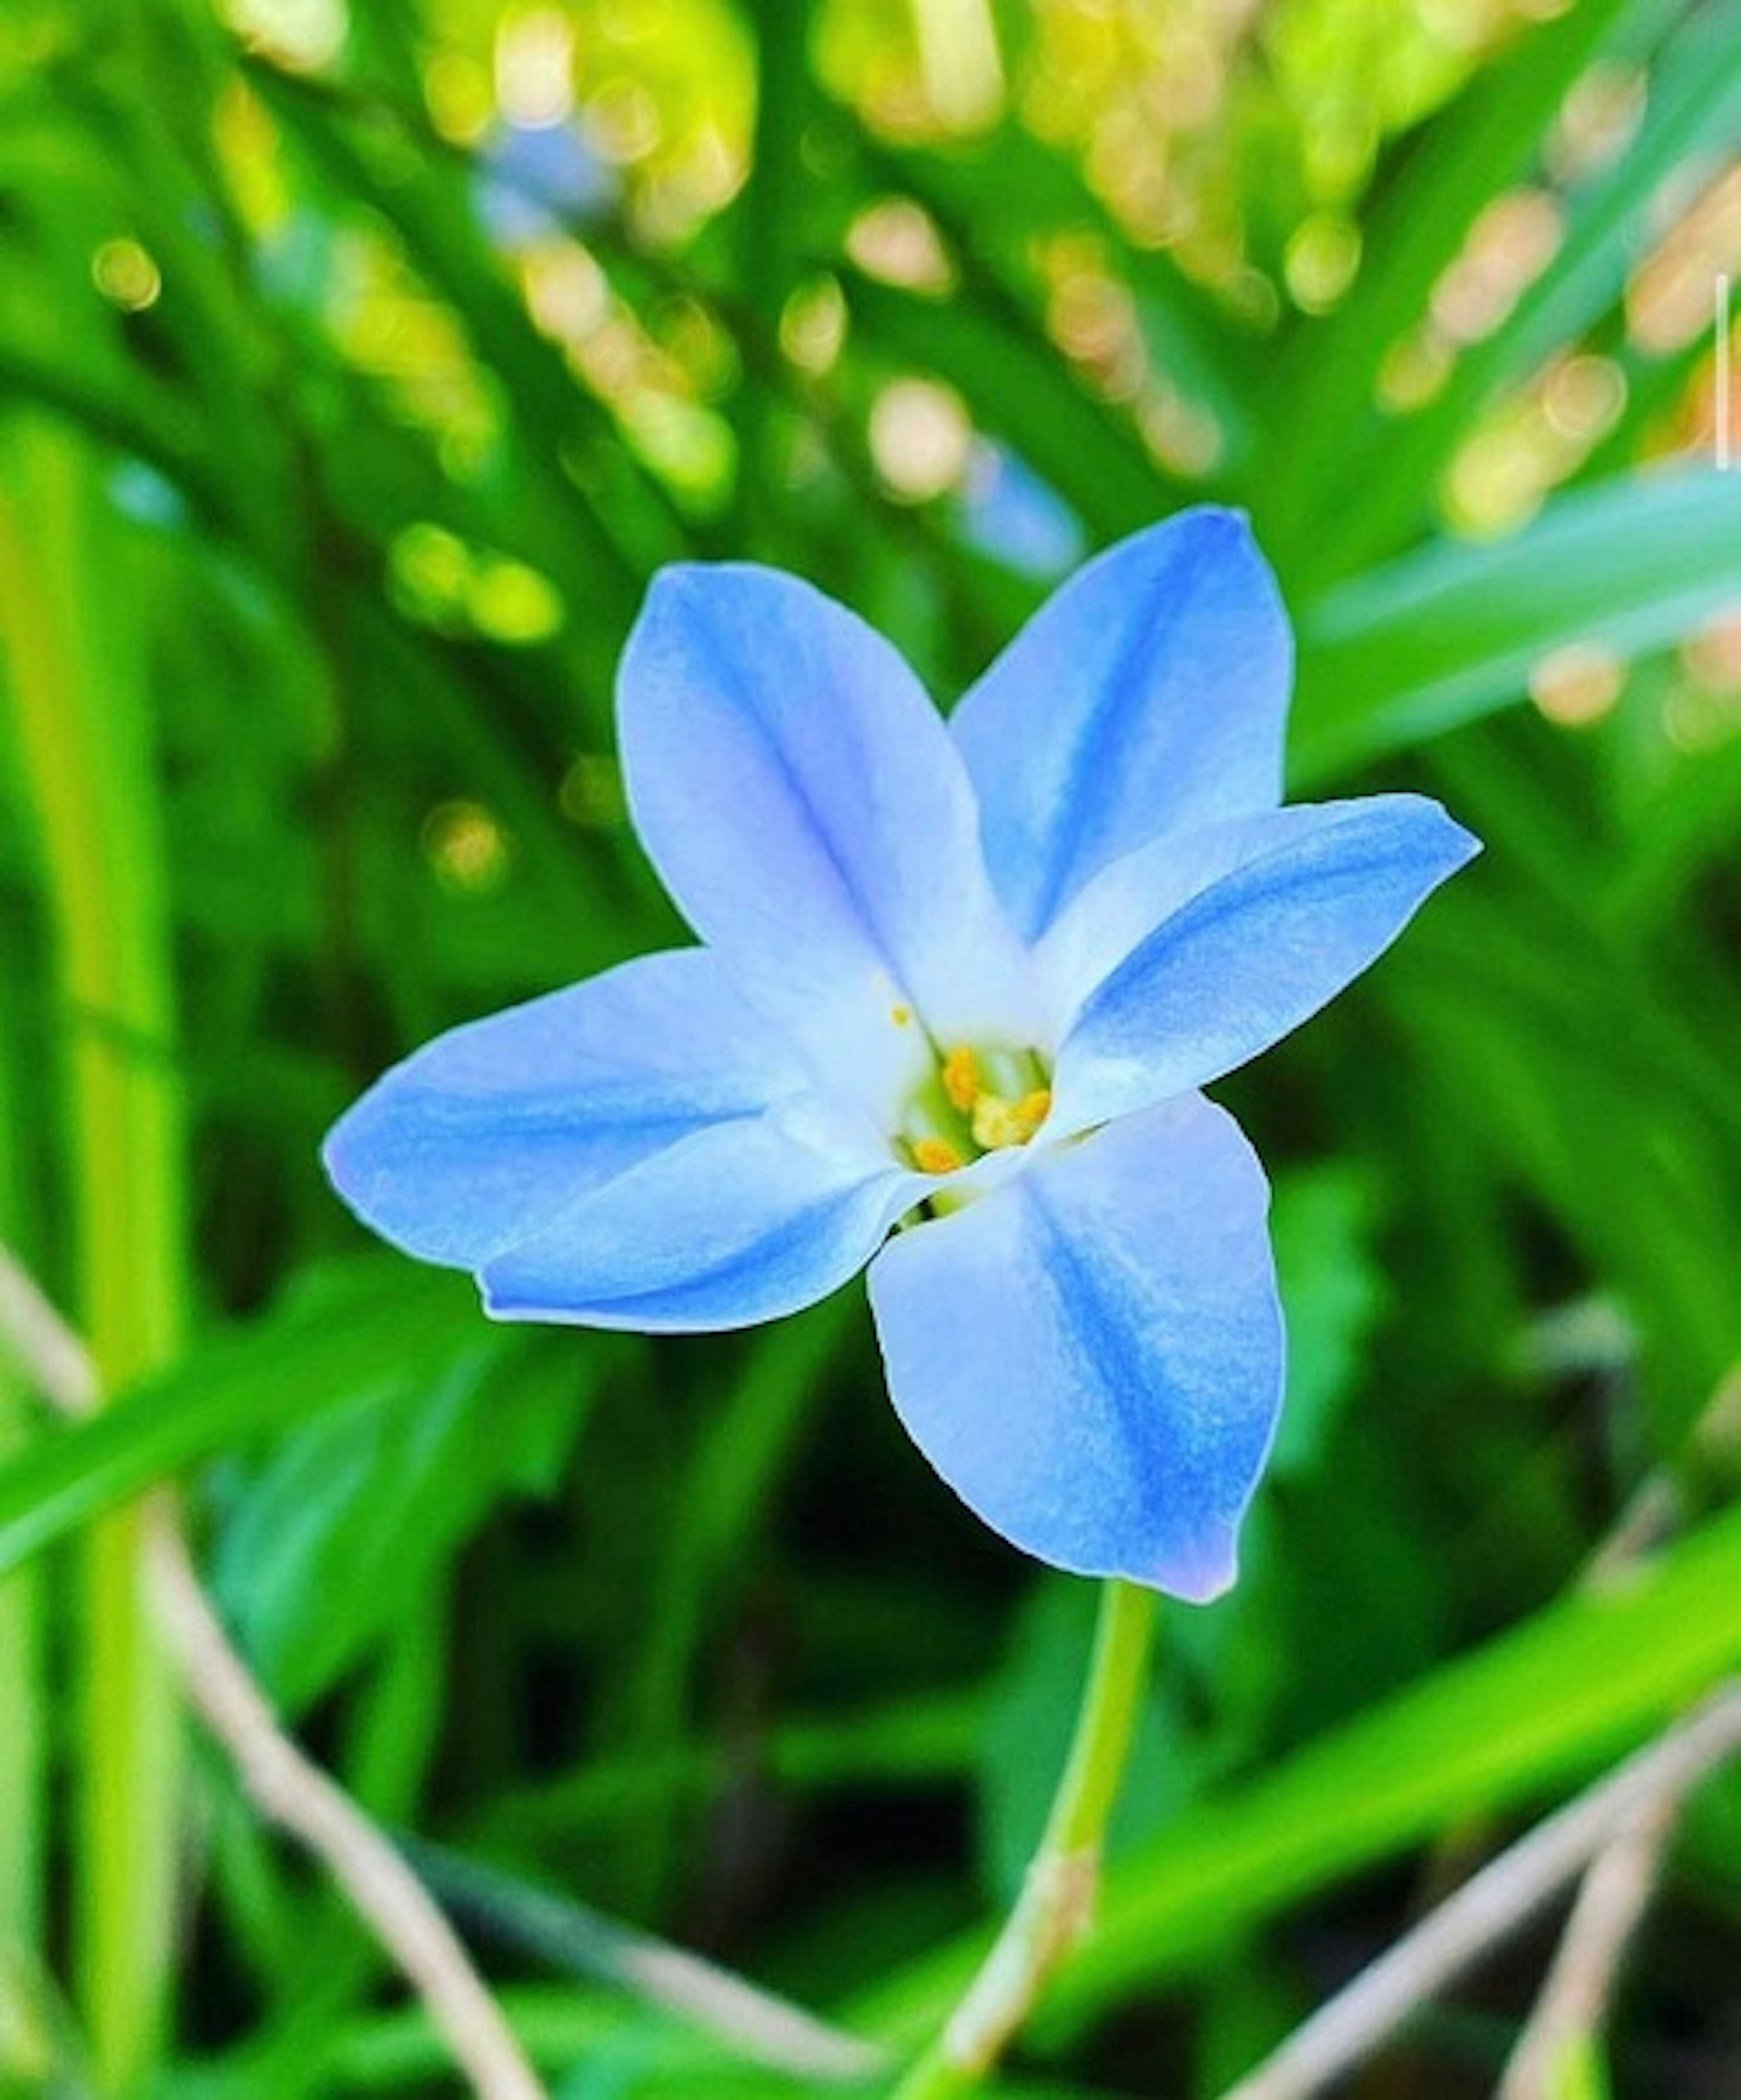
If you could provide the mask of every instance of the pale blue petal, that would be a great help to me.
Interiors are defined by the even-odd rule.
[[[924,1195],[924,1179],[897,1166],[879,1146],[812,1140],[772,1118],[716,1125],[645,1162],[576,1205],[543,1233],[500,1254],[482,1270],[487,1308],[496,1316],[654,1332],[720,1330],[788,1315],[824,1297],[863,1267],[898,1215]]]
[[[1186,832],[1166,834],[1102,870],[1059,916],[1037,946],[1036,960],[1058,1040],[1065,1038],[1091,995],[1152,935],[1199,894],[1255,862],[1290,847],[1304,845],[1327,830],[1377,819],[1380,810],[1419,810],[1419,797],[1375,796],[1333,803],[1294,805]]]
[[[985,850],[998,889],[1021,933],[1035,938],[1099,870],[1168,830],[1198,827],[1272,807],[1280,798],[1284,729],[1292,669],[1292,640],[1273,578],[1240,514],[1205,506],[1126,539],[1078,571],[1038,612],[959,704],[951,725],[978,793]]]
[[[1063,1040],[1054,1077],[1054,1129],[1082,1128],[1143,1108],[1237,1068],[1310,1017],[1390,946],[1428,894],[1479,850],[1479,843],[1429,799],[1395,794],[1288,811],[1272,827],[1254,826],[1249,839],[1260,849],[1174,910],[1092,991]]]
[[[804,1085],[806,1076],[759,1013],[744,1004],[712,955],[694,948],[637,959],[588,982],[450,1030],[386,1074],[340,1119],[325,1140],[324,1164],[339,1193],[364,1222],[399,1247],[431,1261],[469,1268],[555,1220],[580,1197],[650,1155],[719,1121],[751,1117]]]
[[[1034,1040],[1025,958],[998,906],[982,860],[973,796],[961,761],[931,702],[893,647],[849,612],[797,580],[751,565],[668,568],[655,580],[624,660],[619,689],[619,734],[631,808],[642,841],[681,909],[753,997],[826,1074],[889,1109],[906,1094],[925,1065],[923,1028],[941,1043]]]
[[[870,1291],[895,1407],[920,1449],[951,1487],[994,1529],[1047,1562],[1082,1574],[1125,1577],[1198,1601],[1217,1595],[1234,1580],[1237,1526],[1262,1469],[1280,1401],[1284,1336],[1266,1226],[1268,1189],[1259,1163],[1231,1118],[1197,1096],[1188,1096],[1032,1160],[1028,1171],[965,1210],[897,1235],[870,1266]]]

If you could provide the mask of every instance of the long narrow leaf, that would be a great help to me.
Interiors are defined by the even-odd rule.
[[[1545,126],[1583,66],[1628,15],[1663,12],[1662,0],[1588,0],[1544,26],[1525,33],[1502,64],[1477,73],[1458,98],[1407,146],[1398,167],[1369,214],[1364,267],[1351,293],[1330,321],[1302,333],[1272,397],[1276,431],[1286,440],[1274,449],[1274,482],[1261,514],[1302,562],[1320,574],[1318,529],[1328,489],[1369,449],[1377,377],[1389,347],[1425,314],[1431,289],[1486,205],[1528,166]]]
[[[73,1428],[42,1437],[0,1469],[0,1573],[161,1480],[396,1377],[410,1358],[435,1363],[477,1334],[476,1304],[467,1288],[451,1277],[397,1275],[390,1288],[352,1289],[312,1311],[301,1308],[201,1347],[174,1369],[134,1388],[101,1414]]]
[[[1294,721],[1294,779],[1303,787],[1481,717],[1524,697],[1531,670],[1550,653],[1573,642],[1598,642],[1624,655],[1670,646],[1741,602],[1741,475],[1693,470],[1638,477],[1561,498],[1519,535],[1492,543],[1441,542],[1338,587],[1303,609],[1299,691]]]
[[[1653,77],[1640,135],[1609,168],[1568,201],[1568,223],[1559,251],[1505,324],[1461,354],[1446,385],[1429,404],[1404,421],[1386,438],[1382,475],[1363,476],[1358,500],[1326,507],[1324,567],[1339,574],[1404,541],[1431,509],[1438,477],[1466,437],[1484,403],[1505,386],[1521,383],[1558,348],[1574,342],[1621,303],[1633,272],[1657,235],[1654,221],[1664,183],[1733,141],[1741,124],[1741,71],[1728,63],[1729,25],[1700,14],[1665,53]],[[1633,404],[1629,421],[1635,434],[1642,419],[1640,404]]]

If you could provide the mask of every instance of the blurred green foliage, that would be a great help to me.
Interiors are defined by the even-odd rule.
[[[1037,1829],[1083,1668],[1086,1595],[984,1536],[924,1471],[884,1406],[857,1293],[769,1332],[686,1343],[487,1329],[464,1286],[366,1250],[319,1178],[317,1137],[361,1083],[438,1027],[680,936],[628,832],[610,743],[612,667],[650,571],[675,555],[754,555],[806,573],[896,635],[947,703],[1081,553],[1201,496],[1250,508],[1300,627],[1296,787],[1427,786],[1487,840],[1488,853],[1357,991],[1226,1090],[1275,1167],[1294,1405],[1232,1596],[1168,1618],[1100,1937],[1033,2037],[1060,2093],[1216,2091],[1483,1843],[1658,1726],[1741,1659],[1738,1431],[1737,913],[1723,863],[1741,811],[1741,473],[1729,474],[1714,288],[1741,263],[1741,90],[1727,0],[569,0],[8,1],[0,33],[0,1235],[86,1327],[113,1405],[67,1430],[0,1365],[0,2092],[282,2097],[444,2089],[443,2059],[334,1896],[256,1823],[220,1758],[164,1740],[165,1686],[135,1622],[134,1493],[174,1476],[228,1621],[284,1711],[378,1816],[421,1836],[531,2045],[565,2097],[793,2089],[590,1975],[588,1931],[549,1930],[551,1894],[634,1919],[902,2045],[925,2036]],[[1616,2092],[1676,2094],[1735,2080],[1741,1824],[1732,1780],[1690,1820],[1613,2045]],[[1486,2092],[1532,1988],[1523,1958],[1396,2050],[1373,2092]],[[1645,1495],[1677,1516],[1619,1587],[1586,1579]]]

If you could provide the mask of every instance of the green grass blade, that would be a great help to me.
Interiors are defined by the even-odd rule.
[[[1307,789],[1352,766],[1421,742],[1523,698],[1532,668],[1553,651],[1573,642],[1597,642],[1624,656],[1673,645],[1741,600],[1741,476],[1693,470],[1644,475],[1561,497],[1518,535],[1493,543],[1443,540],[1332,589],[1301,609],[1299,689],[1293,720],[1292,782]]]
[[[0,1573],[14,1566],[157,1482],[304,1418],[394,1382],[413,1361],[437,1365],[476,1337],[480,1320],[472,1291],[457,1278],[403,1272],[382,1289],[370,1264],[368,1287],[318,1295],[243,1330],[205,1342],[169,1370],[121,1396],[103,1413],[72,1429],[40,1438],[0,1470]]]
[[[183,1119],[171,1055],[175,1007],[149,711],[125,546],[89,456],[64,432],[19,421],[0,433],[12,501],[0,503],[0,632],[7,636],[22,766],[42,839],[64,1025],[68,1111],[64,1170],[75,1222],[79,1314],[107,1391],[159,1364],[177,1348],[184,1316]],[[142,1512],[121,1509],[92,1530],[83,1571],[83,1707],[75,1922],[82,2008],[99,2077],[117,2090],[148,2071],[162,2043],[174,1948],[178,1772],[176,1692],[143,1600]]]
[[[27,1568],[0,1577],[0,1802],[7,1805],[0,1820],[0,1961],[42,1961],[46,1859],[46,1826],[49,1710],[46,1592],[39,1571]],[[15,1367],[0,1356],[0,1467],[26,1447],[37,1423],[25,1383]],[[0,1243],[24,1246],[22,1181],[7,1121],[0,1118]],[[24,1099],[20,1061],[12,1037],[13,1009],[0,986],[0,1101]],[[6,2047],[0,2042],[0,2087],[6,2076]]]
[[[1741,72],[1727,62],[1730,31],[1710,15],[1696,15],[1653,69],[1646,112],[1637,137],[1603,174],[1568,198],[1567,232],[1558,251],[1504,326],[1461,354],[1447,383],[1429,405],[1396,423],[1385,437],[1383,474],[1363,478],[1359,501],[1326,506],[1322,545],[1324,566],[1339,575],[1404,543],[1432,510],[1437,480],[1467,436],[1485,404],[1503,387],[1523,382],[1558,350],[1577,339],[1621,304],[1641,254],[1649,251],[1664,187],[1725,148],[1741,126]],[[1635,436],[1646,418],[1636,404],[1626,419]]]
[[[1502,62],[1477,72],[1461,95],[1403,148],[1393,175],[1368,207],[1364,263],[1351,293],[1329,321],[1302,331],[1274,392],[1274,429],[1286,439],[1272,449],[1274,479],[1258,505],[1259,518],[1313,574],[1322,574],[1319,530],[1329,495],[1353,466],[1365,473],[1374,430],[1376,384],[1386,352],[1426,313],[1432,289],[1487,204],[1527,169],[1543,133],[1581,68],[1629,14],[1661,12],[1661,0],[1587,0],[1549,23],[1525,31]]]

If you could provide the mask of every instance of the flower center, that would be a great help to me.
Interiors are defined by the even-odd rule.
[[[896,1142],[899,1154],[924,1173],[940,1176],[956,1171],[991,1151],[1028,1143],[1044,1121],[1051,1105],[1048,1070],[1037,1051],[985,1049],[962,1043],[948,1050],[909,1100]]]

